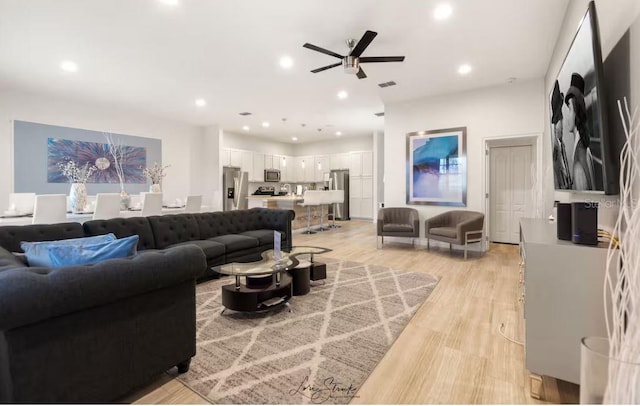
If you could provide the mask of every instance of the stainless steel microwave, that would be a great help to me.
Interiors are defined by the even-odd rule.
[[[281,174],[280,170],[274,169],[265,169],[264,172],[264,182],[280,182],[281,178]]]

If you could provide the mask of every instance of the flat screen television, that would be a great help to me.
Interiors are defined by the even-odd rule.
[[[597,16],[594,2],[591,1],[559,72],[549,98],[551,114],[551,136],[554,185],[556,190],[591,191],[612,194],[618,193],[618,162],[610,156],[610,142],[607,124],[607,114],[604,104],[605,97],[604,76]]]

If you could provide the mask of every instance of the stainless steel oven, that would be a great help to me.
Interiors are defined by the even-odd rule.
[[[264,182],[280,182],[281,178],[281,174],[280,170],[274,169],[265,169],[264,172]]]

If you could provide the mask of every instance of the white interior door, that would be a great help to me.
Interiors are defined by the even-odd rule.
[[[491,241],[496,242],[515,244],[519,242],[519,220],[528,214],[531,202],[531,177],[532,149],[530,145],[510,147],[493,147],[490,151],[490,213],[491,223],[490,227]]]

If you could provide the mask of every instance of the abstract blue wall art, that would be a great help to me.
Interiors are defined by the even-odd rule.
[[[58,163],[73,160],[80,166],[90,163],[98,168],[91,176],[88,183],[120,183],[116,172],[113,159],[109,153],[108,144],[55,138],[47,138],[47,182],[52,183],[68,183],[67,178],[61,173]],[[122,164],[125,182],[132,184],[147,184],[141,168],[146,167],[146,151],[145,147],[124,146],[125,158]]]
[[[460,206],[466,206],[466,127],[449,129],[407,133],[407,204],[422,204]]]

